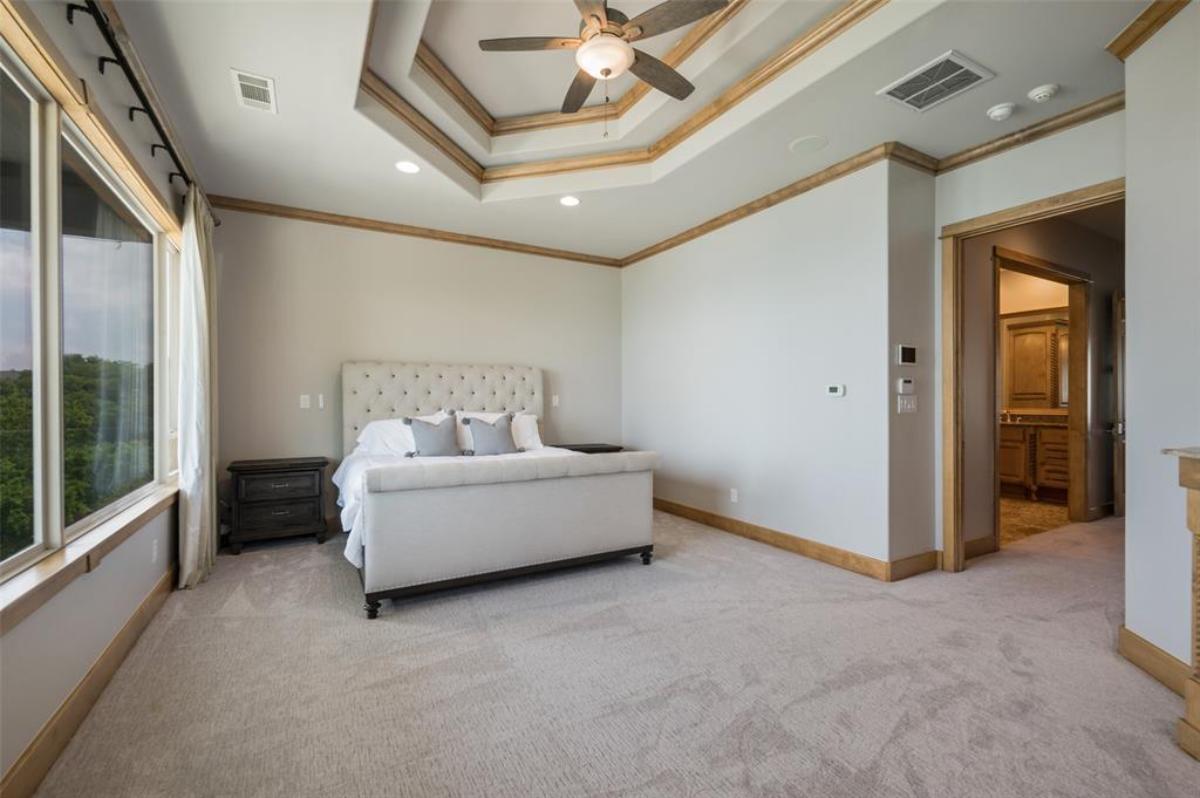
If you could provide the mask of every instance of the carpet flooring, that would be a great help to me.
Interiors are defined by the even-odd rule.
[[[1065,526],[1069,523],[1068,511],[1065,505],[1041,501],[1036,502],[1017,498],[1001,497],[999,512],[999,545],[1004,547],[1033,535],[1038,534]]]
[[[378,621],[363,619],[357,575],[340,556],[340,545],[298,541],[221,557],[211,579],[193,591],[172,593],[43,784],[40,796],[272,796],[812,796],[818,798],[1113,796],[1196,798],[1200,764],[1176,748],[1171,731],[1183,701],[1115,653],[1115,632],[1122,619],[1122,525],[1114,519],[1033,537],[971,563],[965,574],[929,573],[889,585],[674,517],[655,514],[656,562],[645,568],[635,559],[385,605]]]

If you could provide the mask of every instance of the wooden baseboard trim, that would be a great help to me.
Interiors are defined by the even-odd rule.
[[[927,571],[937,568],[937,551],[927,552],[890,563],[836,547],[696,508],[655,497],[652,503],[656,509],[724,531],[782,549],[882,581],[896,581]]]
[[[123,661],[151,620],[164,603],[174,584],[176,572],[172,569],[163,575],[71,693],[0,780],[0,794],[7,798],[22,798],[33,795],[42,781],[84,720]]]
[[[1118,628],[1118,652],[1128,660],[1180,696],[1184,695],[1186,685],[1191,675],[1191,669],[1187,664],[1138,635],[1123,625]]]
[[[964,546],[964,557],[968,559],[996,552],[999,548],[995,537],[986,537],[965,541]]]
[[[893,561],[887,563],[887,581],[892,582],[897,581],[926,572],[939,569],[939,552],[932,550],[919,554]]]

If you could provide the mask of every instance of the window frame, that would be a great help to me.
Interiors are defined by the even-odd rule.
[[[0,562],[0,585],[131,507],[161,493],[161,488],[173,480],[169,447],[174,445],[173,415],[167,405],[173,395],[169,382],[177,373],[177,335],[172,334],[178,320],[167,293],[179,278],[167,272],[171,264],[179,262],[167,250],[177,251],[164,230],[49,93],[5,43],[0,40],[0,67],[32,101],[34,110],[31,137],[32,188],[31,209],[33,268],[32,288],[33,370],[34,543]],[[64,526],[63,486],[64,476],[62,361],[61,147],[70,145],[152,236],[153,403],[153,472],[149,482],[72,523]]]

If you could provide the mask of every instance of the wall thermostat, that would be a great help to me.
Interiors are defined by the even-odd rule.
[[[915,391],[915,381],[911,378],[898,378],[896,382],[896,391],[898,395],[912,395]]]
[[[898,345],[896,348],[896,361],[898,365],[912,366],[917,364],[917,347],[910,345]]]
[[[846,386],[843,384],[831,384],[826,386],[826,394],[832,397],[843,397],[846,392]]]

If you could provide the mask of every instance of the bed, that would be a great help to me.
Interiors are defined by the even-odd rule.
[[[658,457],[652,452],[583,454],[549,446],[505,455],[417,458],[365,452],[355,446],[361,432],[371,421],[424,415],[446,409],[543,415],[543,390],[541,369],[524,366],[349,362],[342,369],[344,459],[334,476],[343,526],[349,533],[344,556],[360,571],[367,618],[377,618],[383,598],[396,600],[412,595],[636,554],[648,565],[652,556],[652,473]]]

